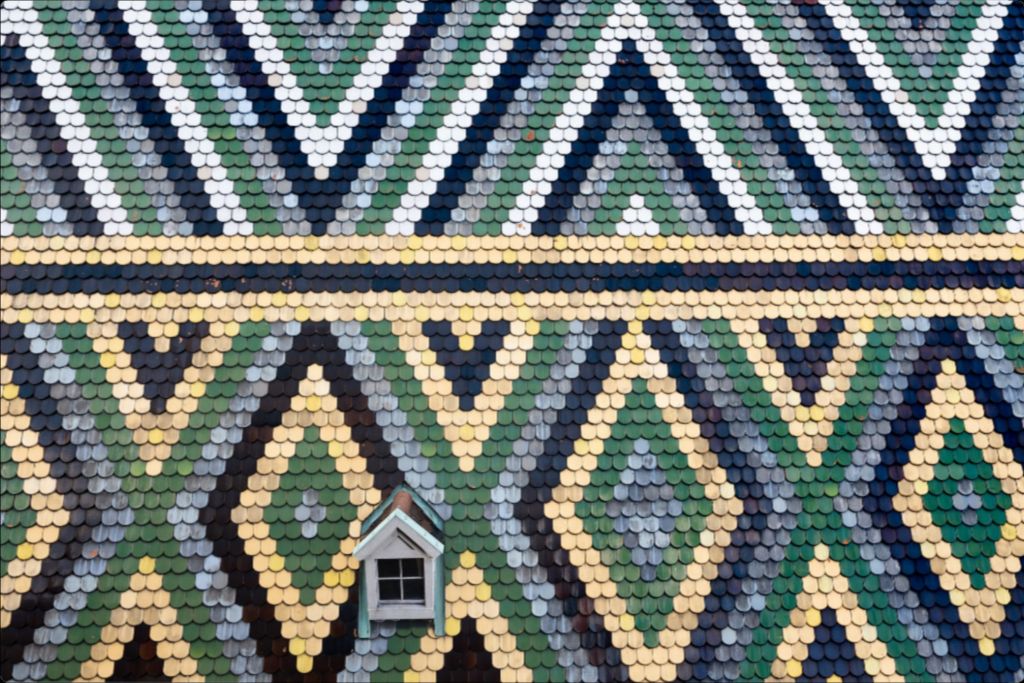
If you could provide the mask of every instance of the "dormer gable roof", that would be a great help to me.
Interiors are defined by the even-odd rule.
[[[422,552],[432,558],[439,556],[443,551],[443,521],[417,493],[408,487],[403,485],[396,488],[366,520],[363,538],[354,550],[354,556],[361,561],[372,556],[379,550],[391,542],[396,534],[400,534],[404,542],[414,544]]]

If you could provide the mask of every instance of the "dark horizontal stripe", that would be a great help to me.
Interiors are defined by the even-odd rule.
[[[0,291],[7,293],[104,293],[254,291],[546,291],[559,292],[654,289],[676,291],[767,291],[797,289],[878,289],[1024,286],[1024,261],[981,261],[842,263],[583,264],[565,265],[536,264],[518,265],[365,265],[249,264],[243,265],[5,266],[0,270]]]

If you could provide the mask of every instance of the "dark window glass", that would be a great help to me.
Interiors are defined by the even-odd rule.
[[[417,577],[413,578],[408,578],[403,580],[403,599],[409,601],[414,601],[423,602],[425,598],[425,583],[423,577]]]
[[[379,597],[382,602],[417,602],[422,604],[425,600],[425,590],[424,567],[422,559],[388,559],[378,561],[377,567],[379,582]]]
[[[398,578],[402,576],[402,560],[389,559],[387,560],[378,560],[378,576],[383,579],[386,578]]]
[[[383,601],[397,601],[402,599],[402,581],[399,579],[382,579],[379,584],[380,588],[380,599]]]

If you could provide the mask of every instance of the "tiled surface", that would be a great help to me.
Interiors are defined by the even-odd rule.
[[[1022,640],[1019,585],[1024,479],[1020,466],[1024,387],[1024,290],[951,289],[927,291],[541,294],[264,294],[4,296],[5,620],[9,671],[17,678],[105,677],[118,666],[145,666],[144,660],[115,664],[143,624],[165,665],[214,679],[248,672],[288,678],[307,668],[313,677],[428,675],[461,662],[460,636],[484,645],[474,656],[509,678],[798,678],[816,671],[864,671],[880,680],[1015,676]],[[421,491],[446,516],[449,634],[436,639],[421,625],[383,625],[372,640],[354,640],[354,547],[360,524],[387,490],[403,481]],[[170,386],[162,410],[154,409],[153,386]]]
[[[996,0],[740,2],[359,2],[352,0],[6,0],[2,12],[0,375],[0,577],[3,680],[559,680],[1024,681],[1024,207],[1022,138],[1024,5]],[[445,520],[445,636],[420,623],[378,623],[369,639],[355,638],[358,564],[352,556],[364,520],[396,485],[419,491]]]
[[[328,0],[103,0],[39,4],[6,2],[4,180],[23,190],[4,198],[5,232],[17,236],[410,235],[708,235],[741,234],[801,235],[988,233],[1019,229],[1021,76],[1019,12],[1007,1],[874,3],[863,0],[789,3],[521,2],[332,2]]]

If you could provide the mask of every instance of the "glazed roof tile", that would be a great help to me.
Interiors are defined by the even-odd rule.
[[[6,0],[0,7],[0,527],[0,679],[24,681],[719,680],[1019,681],[1024,670],[1024,126],[1024,4],[1009,0],[535,1],[427,0]],[[412,491],[444,525],[444,634],[425,621],[374,622],[368,639],[357,637],[360,565],[352,553],[396,490]]]

